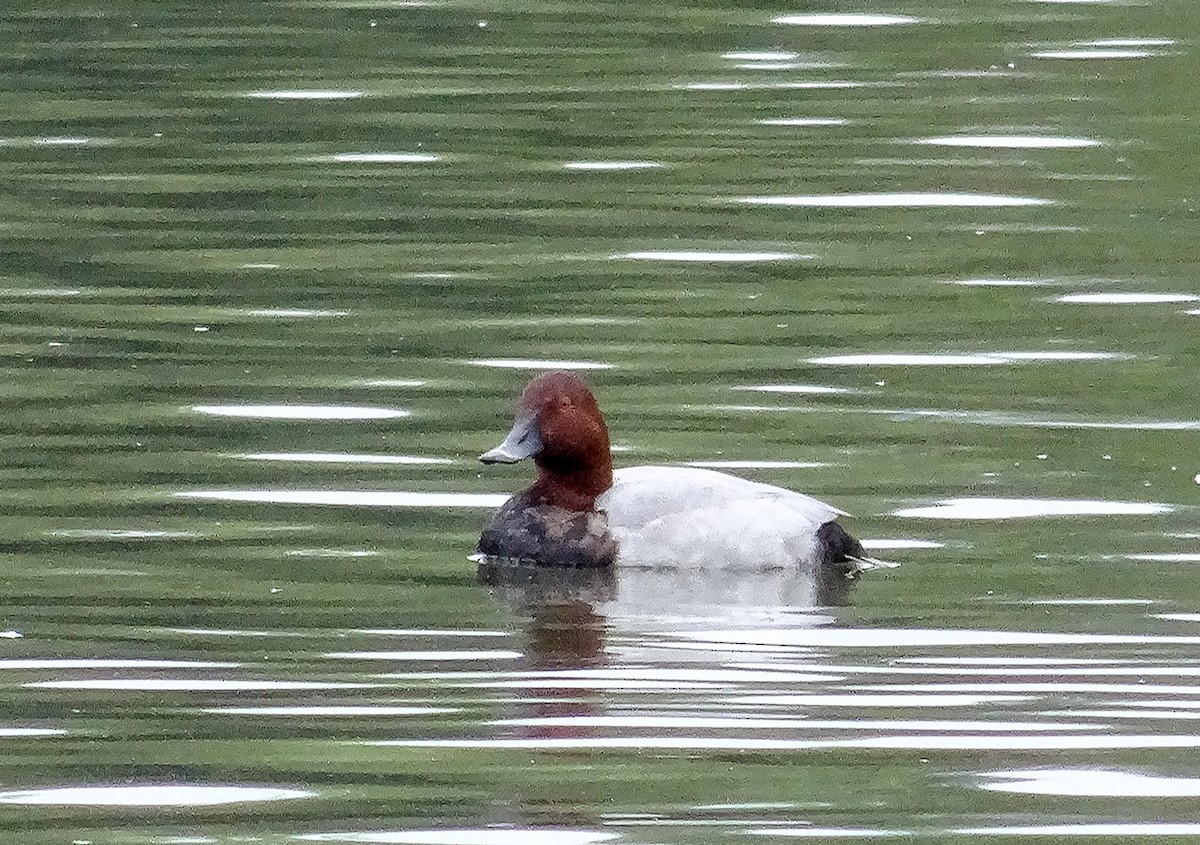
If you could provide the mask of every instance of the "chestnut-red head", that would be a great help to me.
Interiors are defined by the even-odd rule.
[[[538,468],[538,479],[530,490],[549,503],[573,510],[590,510],[594,505],[595,497],[612,485],[612,466],[610,444],[606,425],[595,398],[585,382],[575,373],[556,370],[536,377],[527,384],[518,401],[515,423],[501,445],[479,456],[483,463],[511,463],[532,457]]]

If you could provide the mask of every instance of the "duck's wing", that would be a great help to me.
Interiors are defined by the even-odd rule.
[[[721,472],[699,468],[656,466],[641,466],[617,470],[614,474],[614,485],[596,503],[607,511],[613,524],[630,525],[643,524],[670,516],[691,513],[715,513],[729,508],[771,504],[771,510],[785,509],[797,520],[816,527],[846,513],[815,498],[780,487],[747,480]]]

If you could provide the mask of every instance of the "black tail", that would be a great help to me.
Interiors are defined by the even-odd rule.
[[[857,578],[860,568],[859,562],[865,555],[862,545],[834,520],[823,524],[817,529],[818,552],[816,574],[818,589],[818,601],[823,605],[836,606],[849,604],[849,591]]]
[[[843,567],[848,573],[857,569],[857,560],[867,557],[860,542],[847,533],[837,521],[830,521],[821,525],[816,533],[819,546],[820,562],[823,566]]]

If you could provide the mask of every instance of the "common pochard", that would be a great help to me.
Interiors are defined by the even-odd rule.
[[[607,427],[594,395],[582,379],[570,372],[550,372],[530,380],[519,398],[514,426],[501,444],[479,456],[483,464],[512,463],[531,457],[538,469],[535,482],[503,504],[481,536],[477,551],[484,558],[569,567],[635,566],[699,566],[729,568],[819,567],[822,575],[852,576],[876,563],[835,520],[845,513],[810,496],[707,469],[663,466],[638,466],[614,470]]]

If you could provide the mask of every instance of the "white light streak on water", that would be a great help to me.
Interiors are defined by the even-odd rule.
[[[736,61],[770,62],[779,61],[789,61],[798,58],[799,54],[787,51],[736,51],[724,53],[722,57],[729,60]]]
[[[1106,730],[1107,725],[1070,723],[960,720],[882,720],[860,719],[832,720],[775,717],[759,718],[736,714],[724,717],[672,715],[658,716],[580,716],[504,719],[489,722],[499,726],[555,727],[612,729],[715,730],[798,730],[903,731],[937,733],[1001,733],[1083,731]]]
[[[94,690],[238,692],[245,691],[354,689],[375,688],[382,685],[367,683],[261,680],[147,678],[85,679],[32,682],[21,685],[26,688]]]
[[[933,541],[911,539],[865,538],[859,541],[866,549],[873,550],[931,549],[943,548],[944,544]]]
[[[1125,556],[1129,559],[1134,560],[1158,562],[1176,562],[1183,563],[1200,562],[1200,553],[1149,553],[1145,554],[1133,554]]]
[[[282,504],[370,507],[436,508],[496,508],[508,500],[510,494],[436,493],[397,491],[280,490],[261,489],[257,490],[213,490],[183,491],[173,494],[180,498]]]
[[[1010,279],[979,278],[975,279],[953,280],[946,283],[970,287],[1033,287],[1047,284],[1047,282],[1031,279]]]
[[[605,370],[615,368],[615,364],[598,362],[565,360],[525,359],[472,359],[463,362],[471,365],[494,368],[517,369],[548,370],[560,369],[569,370]]]
[[[990,791],[1040,795],[1049,795],[1082,797],[1200,797],[1200,778],[1158,776],[1136,772],[1080,768],[1003,771],[983,774],[983,778],[991,781],[981,783],[980,788]]]
[[[752,252],[685,250],[681,251],[639,251],[613,255],[613,259],[626,259],[677,262],[706,263],[746,263],[813,259],[814,256],[780,252]]]
[[[317,793],[302,790],[224,785],[166,784],[135,785],[72,786],[16,791],[0,792],[0,804],[111,807],[184,807],[211,806],[237,803],[275,801],[314,797]]]
[[[1121,644],[1200,644],[1200,636],[1190,637],[1033,632],[994,630],[897,628],[846,628],[764,629],[721,629],[705,631],[682,631],[673,635],[687,641],[831,648],[900,648],[923,647],[1007,646],[1021,645],[1038,646]]]
[[[294,838],[304,841],[365,843],[379,843],[383,845],[590,845],[619,839],[621,834],[573,829],[540,827],[535,829],[521,828],[444,829],[332,833],[302,835]]]
[[[849,388],[819,385],[789,384],[766,384],[760,385],[733,386],[731,390],[752,391],[767,393],[788,394],[825,395],[855,393],[855,391]]]
[[[411,416],[411,412],[405,410],[388,408],[324,405],[197,405],[191,410],[205,415],[284,420],[369,420],[402,418]]]
[[[323,100],[356,99],[364,96],[364,91],[340,90],[291,89],[293,90],[260,90],[247,93],[246,97],[257,99],[303,100]]]
[[[564,163],[564,169],[575,171],[595,171],[600,172],[654,169],[661,168],[663,164],[652,161],[645,161],[630,160],[626,161],[576,161]]]
[[[827,466],[825,463],[778,460],[698,460],[687,462],[683,465],[694,467],[720,469],[772,469],[795,468],[817,468]]]
[[[1094,293],[1074,293],[1057,297],[1054,301],[1062,303],[1093,304],[1143,304],[1166,303],[1183,303],[1200,301],[1200,296],[1190,294],[1174,293],[1126,292],[1115,292],[1109,293],[1098,292]]]
[[[166,669],[197,668],[235,668],[243,664],[232,662],[222,662],[146,659],[50,658],[12,658],[0,660],[0,671],[13,670],[118,669]]]
[[[450,459],[418,456],[354,454],[346,453],[253,453],[239,456],[244,459],[266,461],[284,461],[324,463],[374,464],[419,465],[450,465],[455,462]]]
[[[507,650],[454,650],[452,651],[372,651],[350,652],[331,652],[323,655],[327,658],[356,660],[413,661],[462,661],[485,660],[508,660],[519,659],[523,656],[522,652]]]
[[[390,164],[430,163],[440,161],[442,157],[436,154],[420,153],[379,152],[375,153],[344,153],[325,156],[311,157],[309,161],[320,161],[336,163],[350,163],[369,164],[373,163]]]
[[[1123,838],[1136,837],[1200,836],[1200,823],[1133,822],[1127,823],[1115,822],[1110,823],[1062,824],[970,828],[954,829],[949,833],[977,836],[1054,837],[1107,837],[1118,842]],[[1066,0],[1031,0],[1035,2],[1066,2]],[[1092,2],[1108,2],[1108,0],[1092,0]]]
[[[998,135],[968,135],[946,136],[917,139],[912,143],[924,145],[1010,149],[1075,149],[1099,146],[1101,142],[1093,139],[1078,137],[1039,136],[1027,135]]]
[[[347,316],[348,312],[335,310],[274,308],[272,309],[255,309],[244,312],[248,316],[287,319],[298,319]]]
[[[786,751],[844,749],[896,749],[916,751],[952,750],[957,751],[1032,751],[1146,749],[1200,749],[1200,736],[1182,735],[1124,735],[1120,736],[1063,734],[1024,736],[1016,735],[970,734],[949,736],[929,735],[878,736],[854,739],[795,739],[750,737],[672,736],[494,738],[422,740],[391,740],[369,741],[362,744],[377,747],[529,750],[566,751],[597,749]]]
[[[833,828],[812,826],[814,827],[779,827],[753,828],[745,831],[747,835],[810,839],[867,839],[900,837],[915,838],[916,834],[906,830],[893,830],[874,828]]]
[[[776,118],[760,119],[755,121],[758,125],[777,126],[810,127],[847,125],[849,121],[838,118],[824,118],[810,117],[808,118]]]
[[[825,208],[914,208],[1011,207],[1051,205],[1054,201],[1047,199],[1003,195],[954,192],[898,192],[894,193],[853,193],[820,195],[756,196],[737,198],[737,202],[754,205]]]
[[[383,717],[436,715],[460,712],[461,708],[409,706],[363,705],[295,705],[293,706],[265,706],[205,708],[202,712],[218,714],[256,716],[307,717]]]
[[[828,27],[870,27],[904,25],[920,23],[921,19],[904,15],[869,13],[804,13],[778,16],[772,19],[772,23],[799,26]]]
[[[1043,50],[1034,52],[1030,55],[1035,58],[1081,60],[1114,59],[1128,59],[1150,57],[1160,54],[1156,51],[1145,49],[1119,48],[1073,48],[1069,49]]]
[[[1064,516],[1119,515],[1156,515],[1173,512],[1172,506],[1156,503],[1088,500],[1044,499],[1015,499],[971,497],[946,500],[933,505],[899,509],[893,512],[893,516],[930,519],[991,520]]]

